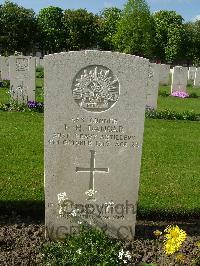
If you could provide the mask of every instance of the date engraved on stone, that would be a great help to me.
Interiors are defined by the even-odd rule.
[[[114,105],[118,100],[120,93],[120,85],[117,77],[115,77],[112,71],[106,67],[101,65],[92,65],[84,68],[79,71],[75,77],[73,83],[72,87],[72,91],[73,97],[76,103],[82,108],[88,111],[93,112],[102,112],[107,110],[114,106]]]
[[[16,60],[16,71],[27,71],[28,69],[28,59],[24,58],[19,58],[17,59]]]

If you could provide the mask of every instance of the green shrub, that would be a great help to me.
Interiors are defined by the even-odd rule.
[[[198,98],[200,96],[196,95],[198,94],[194,92],[189,94],[189,98]]]
[[[172,111],[167,109],[162,111],[158,111],[152,108],[148,107],[146,108],[145,117],[148,118],[156,119],[173,120],[185,120],[196,121],[200,121],[200,114],[197,114],[192,111],[186,111],[182,113],[176,112],[177,111]]]
[[[163,97],[167,97],[170,96],[170,93],[169,93],[165,91],[159,91],[158,95]]]
[[[41,66],[40,66],[36,68],[36,78],[44,78],[44,68]]]
[[[40,72],[36,72],[36,78],[44,78],[44,71]]]
[[[24,103],[17,103],[17,101],[10,101],[12,102],[5,104],[1,104],[0,102],[0,111],[10,111],[23,112],[29,109],[27,107]]]
[[[2,81],[4,89],[5,88],[9,88],[10,86],[10,80],[6,80],[8,79]]]
[[[49,244],[45,245],[42,250],[45,265],[53,265],[57,266],[62,265],[74,265],[85,266],[110,265],[108,266],[124,265],[124,259],[120,259],[118,255],[122,247],[122,242],[117,241],[110,238],[104,233],[99,230],[91,228],[81,227],[79,234],[73,235],[68,235],[63,242],[59,241]]]

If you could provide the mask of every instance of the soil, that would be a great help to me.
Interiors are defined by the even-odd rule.
[[[44,220],[34,219],[30,217],[25,218],[14,214],[10,216],[2,215],[0,217],[0,266],[13,266],[41,265],[42,261],[42,257],[41,248],[44,243],[48,243],[49,239],[45,239],[45,233]],[[143,259],[147,262],[151,260],[155,255],[155,238],[152,232],[157,229],[162,230],[171,222],[164,221],[166,222],[138,221],[136,228],[136,240],[127,244],[127,248],[132,251],[135,263],[131,265],[138,265]],[[181,222],[172,222],[178,225],[187,232],[190,238],[190,244],[186,245],[184,253],[194,252],[195,242],[200,240],[200,220],[191,220],[193,221]]]

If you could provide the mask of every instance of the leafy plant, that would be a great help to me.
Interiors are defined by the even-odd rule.
[[[65,33],[64,34],[63,15],[63,11],[61,8],[57,7],[50,6],[40,10],[40,11],[37,18],[37,22],[40,35],[40,44],[41,48],[48,50],[52,52],[60,51],[63,47],[64,43],[64,39]]]
[[[3,80],[2,82],[2,86],[6,88],[9,88],[10,86],[10,80]]]
[[[30,110],[34,111],[43,112],[44,110],[44,104],[40,102],[32,101],[28,101],[27,106]]]
[[[186,111],[182,113],[176,112],[177,111],[172,111],[167,109],[162,111],[158,111],[152,108],[148,107],[146,107],[145,117],[148,118],[157,119],[174,120],[185,120],[196,121],[200,121],[200,114],[197,114],[192,111]]]
[[[36,71],[36,78],[44,78],[44,69],[42,68],[38,68]]]
[[[106,234],[99,230],[82,226],[80,230],[79,234],[73,235],[68,235],[63,242],[59,241],[49,244],[44,246],[42,250],[44,262],[49,265],[77,265],[82,266],[89,265],[93,266],[102,265],[107,265],[111,266],[120,265],[124,265],[124,261],[122,259],[123,253],[120,251],[122,247],[123,243],[109,238]]]
[[[27,107],[24,103],[17,103],[17,101],[10,101],[12,102],[5,104],[1,104],[0,102],[0,110],[3,111],[10,111],[23,112],[29,109]]]
[[[72,10],[68,9],[64,11],[63,20],[64,27],[65,31],[65,40],[64,47],[68,50],[79,50],[84,49],[93,48],[97,47],[99,39],[99,17],[90,12],[89,13],[86,9],[82,9]]]
[[[198,94],[194,92],[189,94],[189,98],[198,98],[200,96],[196,95]]]
[[[148,4],[145,0],[128,0],[124,7],[124,9],[117,25],[117,31],[113,37],[113,41],[115,48],[121,52],[123,52],[141,56],[150,57],[152,56],[154,43],[153,38],[153,26],[152,28],[153,23]]]
[[[37,27],[36,23],[35,14],[32,9],[27,9],[14,3],[10,1],[5,1],[0,7],[0,22],[1,34],[0,38],[1,48],[1,54],[13,53],[15,51],[22,51],[32,49],[34,44],[35,44]]]
[[[167,97],[171,94],[165,91],[159,91],[158,95],[163,97]]]

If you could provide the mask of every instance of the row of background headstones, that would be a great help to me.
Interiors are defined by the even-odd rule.
[[[1,80],[10,80],[10,94],[12,98],[12,99],[17,101],[20,103],[25,103],[28,101],[35,101],[35,95],[36,81],[35,79],[36,67],[43,67],[43,59],[37,57],[23,56],[19,55],[21,56],[10,56],[8,57],[0,56],[0,66],[1,74],[0,76]]]
[[[6,81],[6,79],[10,80],[10,91],[11,97],[19,102],[35,101],[35,75],[36,67],[43,66],[43,59],[37,57],[23,56],[13,56],[7,57],[1,56],[0,61],[1,79]],[[171,92],[178,91],[186,91],[186,87],[189,82],[193,81],[196,88],[200,86],[200,68],[190,67],[188,71],[187,67],[176,66],[170,70],[170,66],[171,65],[150,63],[149,71],[149,75],[146,98],[146,105],[157,109],[157,101],[159,85],[169,85],[170,80],[169,75],[171,70],[172,75]]]

